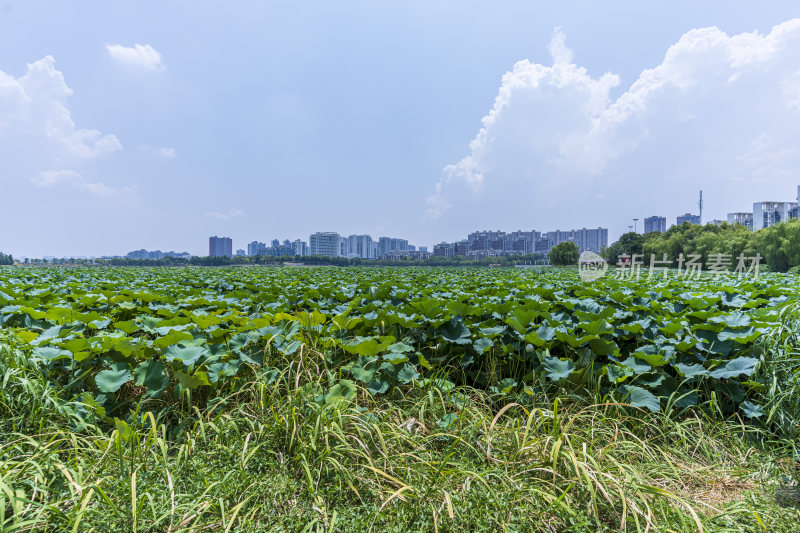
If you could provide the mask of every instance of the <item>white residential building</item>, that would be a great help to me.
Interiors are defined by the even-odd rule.
[[[292,248],[293,247],[295,255],[302,256],[309,255],[309,248],[308,244],[304,241],[298,239],[291,243]]]
[[[377,246],[370,235],[351,235],[346,238],[345,256],[351,258],[375,259],[377,254]]]
[[[753,229],[753,212],[737,212],[735,213],[728,213],[727,218],[727,222],[730,224],[740,224],[746,227],[751,230]]]
[[[790,211],[798,206],[797,202],[781,202],[769,201],[767,202],[757,202],[753,204],[753,230],[757,230],[769,227],[781,222],[788,220],[790,217]]]
[[[341,244],[342,238],[337,232],[317,232],[309,236],[309,249],[310,255],[317,255],[333,257],[337,257],[341,256],[342,248]]]

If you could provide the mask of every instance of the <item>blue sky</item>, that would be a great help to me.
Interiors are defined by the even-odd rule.
[[[138,247],[205,253],[209,234],[232,236],[236,249],[253,240],[308,238],[313,231],[399,236],[421,245],[458,240],[474,229],[561,229],[604,225],[615,239],[633,219],[659,213],[669,219],[695,208],[697,189],[704,188],[706,220],[749,208],[758,200],[794,200],[800,180],[800,115],[800,7],[794,2],[445,2],[58,2],[0,1],[0,248],[19,256],[123,254]]]

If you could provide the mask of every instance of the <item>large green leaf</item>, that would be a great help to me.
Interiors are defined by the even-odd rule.
[[[528,334],[524,337],[528,342],[537,347],[542,347],[550,341],[555,338],[557,331],[555,328],[546,325],[542,325],[534,331]]]
[[[751,418],[759,418],[764,415],[763,410],[760,406],[749,401],[744,401],[740,406],[746,417]]]
[[[345,379],[340,381],[335,385],[329,389],[328,393],[323,398],[326,404],[335,404],[340,402],[352,400],[357,395],[357,388],[354,382]]]
[[[190,375],[181,371],[176,371],[174,375],[182,387],[186,389],[195,389],[201,386],[211,384],[206,372],[198,371]]]
[[[203,347],[197,346],[185,346],[182,344],[168,346],[165,352],[165,357],[167,362],[171,362],[175,360],[181,361],[186,367],[190,367],[196,363],[204,354],[206,351]]]
[[[688,365],[679,363],[674,365],[674,366],[678,371],[680,375],[687,378],[691,378],[699,376],[704,376],[708,375],[708,371],[702,365],[698,364],[692,364]]]
[[[33,350],[33,355],[42,359],[52,361],[60,359],[67,359],[72,357],[72,353],[66,350],[56,348],[52,347],[38,347]]]
[[[417,379],[421,376],[416,370],[413,365],[407,363],[401,368],[397,375],[397,379],[399,383],[406,384]]]
[[[545,356],[542,361],[547,377],[552,380],[556,381],[567,378],[574,369],[574,365],[572,361],[564,360],[554,357],[549,357]]]
[[[721,366],[710,372],[710,377],[720,379],[728,379],[737,377],[743,374],[747,376],[751,376],[758,360],[754,358],[741,356],[729,361],[724,365]]]
[[[95,380],[98,390],[105,393],[114,393],[127,382],[131,381],[132,377],[130,370],[126,369],[121,369],[119,370],[104,370],[100,372],[95,376]]]
[[[482,354],[493,346],[493,342],[490,338],[483,337],[472,343],[474,348],[478,354]]]
[[[463,323],[461,319],[454,318],[439,328],[439,333],[444,340],[456,344],[468,344],[472,341],[469,330]]]
[[[177,344],[182,341],[192,340],[193,336],[189,333],[185,331],[172,331],[163,336],[158,338],[152,343],[159,348],[164,349],[172,345]]]
[[[623,385],[620,388],[624,396],[624,400],[634,407],[646,408],[653,412],[659,412],[661,408],[659,399],[652,393],[638,386],[633,386]]]
[[[150,393],[155,393],[160,392],[166,387],[168,380],[163,363],[161,361],[152,359],[141,363],[135,368],[132,374],[134,381],[137,385],[146,387]]]
[[[368,383],[372,381],[379,368],[380,364],[377,358],[370,358],[362,356],[350,367],[350,372],[353,378],[364,383]]]
[[[370,357],[374,356],[386,350],[394,341],[394,337],[372,338],[374,337],[355,337],[357,338],[347,344],[343,345],[343,349],[350,353]]]

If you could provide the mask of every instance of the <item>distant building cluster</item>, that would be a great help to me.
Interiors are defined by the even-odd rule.
[[[125,257],[129,259],[151,259],[174,258],[183,258],[187,259],[192,256],[187,252],[175,252],[173,251],[163,252],[159,250],[151,251],[141,249],[127,253]]]
[[[753,231],[770,227],[778,223],[794,218],[800,218],[800,187],[798,185],[796,201],[770,201],[754,202],[752,211],[734,212],[727,213],[727,221],[715,220],[710,221],[711,224],[720,225],[724,222],[731,224],[740,224]],[[644,219],[644,233],[661,232],[666,232],[666,217],[652,216]],[[676,220],[677,226],[687,222],[691,224],[702,224],[702,195],[699,203],[701,211],[699,215],[688,213],[678,216]]]
[[[257,256],[261,255],[276,256],[306,256],[310,255],[368,259],[393,259],[402,258],[423,259],[431,256],[426,247],[417,248],[404,239],[388,237],[381,237],[376,241],[369,235],[350,235],[346,237],[336,232],[317,232],[309,236],[308,243],[299,239],[294,241],[273,239],[269,245],[264,242],[252,241],[247,246],[247,250],[238,250],[236,255]],[[230,242],[219,243],[222,237],[210,237],[209,242],[209,255],[218,256],[229,255],[232,247]]]
[[[294,243],[293,243],[287,239],[282,242],[274,238],[268,246],[265,242],[253,241],[247,245],[247,255],[250,256],[264,255],[273,256],[287,256],[304,255],[303,253],[299,253]],[[298,240],[295,242],[305,246],[304,242]]]
[[[604,228],[581,229],[565,231],[560,230],[545,232],[520,230],[508,233],[501,231],[479,231],[469,234],[466,239],[451,243],[444,242],[433,246],[433,256],[444,257],[462,256],[475,259],[486,257],[540,253],[546,255],[555,246],[563,242],[569,241],[574,242],[581,251],[591,251],[599,253],[602,249],[608,247],[608,230]]]
[[[797,187],[797,195],[794,202],[784,201],[769,201],[757,202],[753,204],[753,208],[751,224],[751,229],[756,230],[766,228],[786,220],[794,218],[800,218],[800,186]]]
[[[261,255],[294,257],[306,255],[377,260],[426,259],[432,257],[450,257],[461,256],[472,259],[512,255],[535,254],[547,255],[553,247],[564,242],[574,242],[580,251],[602,252],[608,245],[608,229],[600,227],[543,232],[519,230],[511,232],[499,231],[475,231],[462,240],[455,242],[443,242],[435,245],[431,251],[421,245],[418,249],[405,239],[383,236],[375,240],[368,234],[343,236],[336,232],[317,232],[310,235],[307,243],[299,239],[294,241],[273,239],[268,246],[265,242],[253,241],[247,245],[247,250],[242,249],[236,250],[236,256],[257,256]],[[792,218],[800,218],[800,185],[797,198],[794,202],[767,201],[754,203],[752,212],[728,212],[727,224],[741,224],[752,230],[762,229]],[[209,238],[209,256],[233,257],[232,238],[213,236]],[[644,234],[667,232],[667,217],[655,215],[644,218]],[[190,257],[188,253],[183,253],[140,250],[128,253],[128,258]],[[676,217],[676,224],[702,224],[702,191],[698,204],[700,214],[686,213]],[[712,220],[712,224],[724,224],[723,220]]]

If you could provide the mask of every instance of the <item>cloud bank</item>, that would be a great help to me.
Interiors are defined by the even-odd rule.
[[[48,191],[59,196],[65,187],[86,194],[87,198],[122,198],[134,192],[135,187],[116,188],[97,181],[87,180],[79,170],[88,162],[108,155],[123,149],[119,140],[114,134],[105,134],[95,129],[79,128],[73,120],[68,101],[73,92],[67,85],[61,72],[56,69],[53,57],[48,56],[28,65],[25,73],[17,78],[0,70],[0,161],[4,162],[0,175],[0,185],[11,194],[29,194],[22,191],[33,186],[42,194]]]
[[[143,45],[136,43],[132,47],[128,47],[118,44],[105,45],[112,59],[119,63],[128,67],[149,71],[157,71],[166,69],[163,64],[161,55],[158,51],[148,44]]]
[[[768,34],[748,33],[730,36],[715,27],[691,30],[667,50],[662,63],[642,72],[627,90],[615,97],[622,80],[611,72],[596,77],[575,63],[560,28],[555,30],[549,48],[553,63],[548,66],[523,59],[504,75],[492,109],[482,118],[481,127],[463,159],[445,167],[427,203],[426,218],[431,221],[469,213],[471,224],[546,229],[608,225],[613,237],[626,229],[632,218],[661,214],[674,223],[674,216],[693,209],[698,189],[704,189],[712,216],[751,208],[754,201],[778,199],[793,200],[800,177],[800,59],[800,18],[775,26]]]
[[[63,162],[72,163],[95,158],[121,149],[122,145],[114,134],[103,134],[97,130],[78,128],[72,119],[68,104],[72,91],[66,84],[62,73],[55,68],[55,60],[49,55],[38,61],[28,64],[25,74],[18,78],[0,71],[0,137],[6,150],[18,159],[24,154],[33,152],[41,159],[51,160],[56,159]]]

